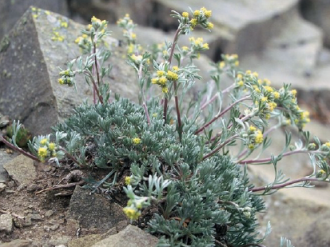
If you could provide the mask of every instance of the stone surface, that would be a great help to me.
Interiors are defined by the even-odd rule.
[[[49,0],[13,0],[9,1],[0,1],[0,41],[3,36],[11,30],[14,25],[24,13],[31,5],[41,8],[59,13],[66,15],[68,14],[67,9],[67,4],[65,0],[59,0],[55,1]]]
[[[147,233],[135,226],[129,225],[125,228],[125,229],[118,233],[119,234],[112,235],[93,245],[91,246],[94,247],[152,247],[156,246],[158,242],[157,238]]]
[[[302,0],[300,4],[301,13],[304,18],[320,27],[323,30],[324,34],[324,42],[327,47],[330,47],[330,2],[327,0]]]
[[[31,245],[31,241],[29,240],[23,240],[17,239],[10,242],[6,243],[4,243],[0,244],[0,247],[30,247]]]
[[[18,185],[22,184],[26,184],[27,185],[31,183],[35,179],[37,175],[33,160],[23,155],[19,155],[19,156],[8,162],[3,166],[6,171],[7,171],[9,175]]]
[[[80,227],[89,229],[95,227],[106,230],[115,226],[119,222],[126,219],[121,207],[115,203],[111,203],[105,198],[101,195],[95,194],[91,194],[89,190],[82,189],[79,185],[75,189],[70,201],[69,209],[67,214],[67,218],[70,219],[70,218],[75,219],[79,222]]]
[[[0,183],[0,192],[1,192],[6,188],[6,184],[2,183]]]
[[[7,41],[2,47],[0,54],[1,79],[0,84],[0,111],[13,119],[18,119],[34,134],[42,134],[49,133],[52,126],[70,115],[74,107],[84,101],[92,98],[91,88],[85,83],[85,79],[77,76],[77,90],[73,87],[62,86],[58,83],[59,73],[59,67],[66,68],[66,63],[80,55],[79,46],[73,42],[78,37],[83,26],[72,21],[63,16],[39,9],[30,8],[20,20],[13,30],[9,33]],[[113,67],[109,77],[104,79],[110,83],[110,89],[113,93],[119,93],[124,97],[137,101],[137,95],[138,87],[135,72],[126,62],[122,49],[116,49],[111,57],[110,62]],[[53,40],[57,33],[65,39],[63,41]],[[116,47],[117,41],[108,37],[108,42]],[[68,22],[68,27],[61,27],[60,22]]]
[[[233,1],[223,0],[220,1],[206,0],[202,2],[202,6],[212,10],[212,17],[211,21],[215,24],[214,33],[224,41],[218,44],[218,50],[224,53],[236,53],[243,55],[263,49],[270,39],[278,35],[282,28],[290,21],[292,13],[297,7],[298,0],[293,0],[282,2],[275,0],[270,0],[266,1],[260,0],[256,1],[250,0],[237,0]],[[169,16],[171,10],[175,10],[178,12],[189,11],[188,6],[194,10],[202,8],[199,0],[184,1],[168,0],[154,0],[157,4],[154,12],[155,18],[160,27],[164,29],[171,29],[177,27],[177,20]]]
[[[4,214],[0,215],[0,231],[3,231],[7,233],[11,233],[13,229],[13,219],[11,215],[9,214]]]
[[[102,240],[103,239],[101,234],[91,234],[89,235],[75,239],[72,240],[68,242],[68,247],[89,247]]]
[[[8,175],[6,171],[3,167],[4,164],[9,161],[16,157],[17,157],[18,154],[16,153],[9,153],[4,149],[0,148],[0,182],[3,183],[7,181],[8,179]]]
[[[107,0],[92,0],[94,1],[86,0],[71,0],[69,3],[69,7],[71,11],[81,15],[85,20],[89,22],[92,16],[102,19],[107,20],[111,23],[115,23],[118,19],[123,17],[125,14],[129,14],[136,24],[137,23],[143,25],[150,25],[153,20],[152,9],[153,11],[153,0],[138,0],[140,1],[132,0],[123,0],[119,1]]]

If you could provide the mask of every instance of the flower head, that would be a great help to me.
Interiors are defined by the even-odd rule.
[[[140,144],[141,143],[141,139],[139,138],[133,138],[132,140],[134,144]]]
[[[127,217],[132,220],[137,220],[141,214],[139,211],[132,207],[125,207],[123,210]]]

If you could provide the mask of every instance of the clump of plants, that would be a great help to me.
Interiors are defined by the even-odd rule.
[[[265,209],[262,197],[273,193],[282,188],[297,186],[308,187],[311,181],[329,181],[329,168],[330,142],[322,144],[317,137],[311,142],[309,133],[302,130],[309,119],[309,114],[297,105],[296,91],[286,84],[280,89],[273,88],[269,80],[260,78],[257,72],[239,70],[238,55],[223,55],[221,62],[213,64],[214,70],[210,71],[215,90],[203,90],[196,99],[186,99],[196,80],[200,79],[194,60],[199,58],[200,52],[210,48],[201,37],[190,37],[188,46],[178,46],[180,36],[191,34],[195,28],[200,27],[210,30],[214,27],[210,20],[212,11],[203,8],[194,11],[180,13],[173,11],[172,16],[178,20],[178,27],[172,42],[161,44],[148,51],[137,43],[137,36],[134,32],[135,25],[128,15],[116,22],[122,29],[128,62],[137,73],[139,89],[139,104],[111,93],[111,87],[106,80],[112,69],[106,63],[115,47],[109,47],[103,40],[109,33],[107,23],[94,17],[76,41],[84,55],[68,63],[67,69],[61,71],[58,82],[65,85],[80,87],[75,81],[75,74],[83,74],[95,93],[93,103],[85,103],[77,107],[70,118],[54,127],[54,134],[35,137],[29,144],[30,152],[23,153],[43,162],[56,162],[59,166],[64,158],[72,160],[79,168],[108,170],[108,174],[100,181],[89,186],[95,190],[98,186],[110,191],[122,182],[126,185],[121,189],[127,194],[127,204],[123,211],[131,221],[159,238],[159,246],[260,246],[264,239],[258,233],[257,213]],[[277,166],[282,157],[304,152],[309,155],[313,171],[311,175],[295,180],[286,179]],[[258,158],[261,153],[272,144],[268,134],[285,125],[297,126],[303,140],[292,148],[291,135],[287,133],[285,146],[282,152],[269,158]],[[254,164],[273,165],[276,179],[271,183],[258,188],[250,183],[247,174],[247,167]],[[232,79],[232,85],[222,89],[221,76],[225,74]],[[291,246],[290,240],[282,239],[280,246]],[[13,130],[18,130],[20,125],[15,121]],[[230,100],[228,105],[223,105],[225,97]]]

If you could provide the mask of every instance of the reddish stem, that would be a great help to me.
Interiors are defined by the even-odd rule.
[[[238,100],[232,104],[230,105],[223,111],[217,115],[210,121],[203,126],[194,133],[197,134],[201,132],[209,126],[215,121],[221,117],[226,113],[234,106],[240,102],[245,100],[249,98],[251,96],[248,96],[244,97]]]
[[[40,159],[39,159],[35,156],[16,146],[6,140],[3,136],[4,135],[0,135],[0,141],[2,141],[5,145],[14,150],[32,159],[36,161],[41,162]]]
[[[324,181],[316,178],[308,178],[304,177],[304,178],[297,179],[290,181],[287,182],[282,184],[271,186],[273,187],[268,187],[266,186],[262,187],[258,187],[250,189],[250,191],[254,192],[263,191],[267,189],[277,189],[277,190],[293,184],[301,182],[314,181]]]

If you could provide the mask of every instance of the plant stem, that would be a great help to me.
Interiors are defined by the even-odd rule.
[[[275,189],[277,190],[286,187],[286,186],[301,182],[314,181],[324,181],[316,178],[312,178],[304,177],[302,178],[301,178],[286,182],[286,183],[275,185],[271,187],[263,186],[265,187],[258,187],[250,189],[250,191],[254,192],[263,191],[267,189]]]
[[[6,140],[3,136],[4,135],[0,135],[0,141],[2,141],[5,145],[14,150],[32,159],[36,161],[41,162],[40,159],[39,159],[35,156],[16,146]]]
[[[201,106],[200,110],[202,110],[208,105],[213,102],[216,98],[220,97],[219,91],[218,93],[217,93],[207,102],[202,105],[204,106]]]
[[[220,150],[220,149],[233,140],[240,135],[237,134],[235,135],[234,135],[228,139],[215,149],[210,153],[206,155],[201,159],[204,160],[209,157],[211,156]]]
[[[182,29],[178,28],[174,36],[173,43],[172,42],[171,52],[168,61],[169,65],[171,65],[172,60],[176,44],[181,30]],[[178,119],[178,126],[179,130],[181,129],[181,122],[179,110],[177,102],[178,102],[176,90],[177,90],[177,86],[175,81],[174,83],[175,97],[176,104],[176,108]],[[166,123],[166,119],[167,111],[168,100],[165,94],[164,101],[164,114],[163,112],[164,123]],[[179,132],[179,136],[180,134],[180,130]]]
[[[150,125],[150,117],[148,112],[147,105],[146,106],[145,102],[143,102],[143,108],[144,108],[147,119],[148,125]]]
[[[237,104],[240,102],[245,100],[249,98],[251,96],[246,96],[240,99],[228,106],[225,110],[218,114],[210,121],[203,126],[194,133],[197,134],[201,132],[209,126],[215,121],[219,118],[221,117],[232,108]]]
[[[83,72],[87,73],[87,75],[91,78],[93,85],[94,93],[95,91],[99,99],[101,104],[103,104],[103,100],[101,95],[100,94],[95,81],[93,77],[93,76],[90,71],[86,70]],[[96,103],[95,101],[94,103]]]
[[[97,78],[97,85],[100,86],[100,77],[98,68],[98,64],[96,52],[96,44],[93,40],[93,48],[94,58],[94,62],[93,66],[95,66],[95,71]]]
[[[266,159],[252,160],[243,160],[238,162],[238,164],[242,164],[244,165],[249,164],[266,163],[270,162],[271,160],[271,158],[264,158]],[[295,154],[302,153],[306,153],[311,152],[311,151],[304,149],[302,150],[296,150],[287,152],[282,154],[282,158],[283,157]],[[314,151],[314,153],[316,152],[318,151]]]

